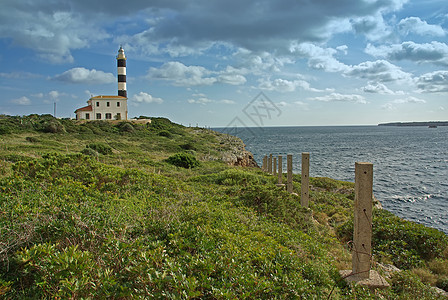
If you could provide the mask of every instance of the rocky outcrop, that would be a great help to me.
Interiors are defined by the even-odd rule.
[[[236,137],[226,134],[220,134],[217,136],[219,141],[222,146],[223,150],[221,159],[230,165],[236,166],[249,167],[259,167],[257,163],[254,158],[253,154],[245,149],[245,145],[242,140]]]

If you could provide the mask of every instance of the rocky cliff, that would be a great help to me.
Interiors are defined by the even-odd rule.
[[[225,146],[221,159],[230,165],[236,166],[251,167],[259,167],[257,163],[254,158],[253,154],[245,149],[245,145],[241,139],[227,134],[218,134],[217,137],[221,145]]]

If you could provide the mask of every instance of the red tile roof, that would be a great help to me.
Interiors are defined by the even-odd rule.
[[[76,110],[75,113],[79,112],[80,111],[92,111],[92,106],[90,105],[83,107]]]

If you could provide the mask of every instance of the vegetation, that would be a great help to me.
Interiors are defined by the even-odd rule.
[[[32,115],[23,117],[0,117],[0,298],[76,298],[260,299],[444,299],[430,287],[448,288],[448,240],[446,235],[434,229],[403,220],[384,210],[375,210],[373,221],[374,236],[372,265],[391,283],[391,289],[371,291],[361,286],[346,285],[337,271],[351,268],[350,242],[353,229],[353,183],[336,181],[328,178],[311,178],[310,209],[301,208],[299,197],[276,186],[277,179],[256,169],[227,166],[221,159],[230,148],[216,132],[199,128],[186,128],[163,118],[153,118],[151,124],[94,122],[78,123],[71,120],[57,120],[49,116]],[[388,272],[381,266],[385,264],[395,264],[402,272]],[[294,175],[294,189],[300,194],[300,175]],[[65,129],[54,132],[46,129],[57,122]]]

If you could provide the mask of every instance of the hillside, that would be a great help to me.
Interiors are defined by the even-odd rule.
[[[432,126],[448,126],[448,121],[430,121],[426,122],[401,122],[381,123],[377,125],[379,126],[389,126],[408,127],[423,126],[427,127]]]
[[[350,242],[353,229],[353,214],[354,184],[325,178],[311,178],[310,209],[301,208],[299,196],[293,195],[276,186],[277,178],[260,171],[240,139],[201,128],[186,128],[162,118],[154,118],[151,124],[92,122],[78,124],[71,120],[58,120],[48,116],[31,115],[24,117],[0,117],[0,296],[7,299],[36,298],[198,299],[445,299],[433,286],[448,290],[448,237],[435,229],[403,220],[384,210],[374,209],[372,266],[391,283],[391,289],[371,291],[364,287],[347,285],[337,271],[351,268]],[[300,175],[294,175],[294,188],[300,195]]]

